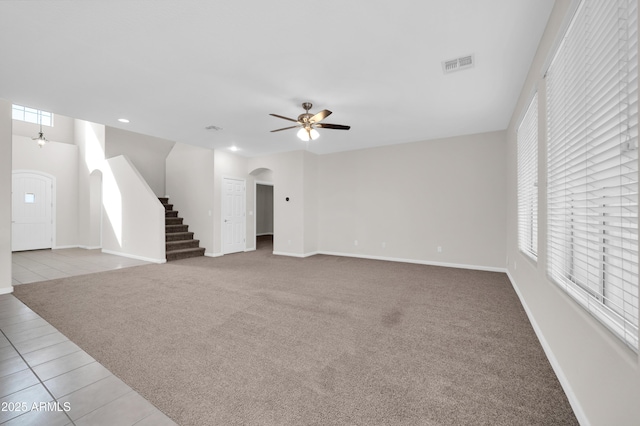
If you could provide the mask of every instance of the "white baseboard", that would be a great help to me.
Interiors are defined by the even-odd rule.
[[[292,257],[300,258],[304,258],[312,256],[317,254],[321,254],[318,252],[313,252],[300,254],[300,253],[279,252],[273,251],[272,254],[276,255]]]
[[[216,257],[220,257],[224,255],[221,253],[216,253],[206,252],[205,251],[204,256],[209,257],[215,258]]]
[[[102,247],[100,246],[87,246],[81,245],[77,247],[80,248],[88,250],[94,250],[99,249]]]
[[[360,254],[346,253],[322,251],[319,251],[313,254],[319,254],[335,256],[350,257],[367,259],[388,261],[436,266],[485,271],[506,273],[506,268],[493,267],[478,265],[459,264],[424,260],[398,258]]]
[[[590,423],[580,403],[551,348],[532,314],[515,281],[507,269],[506,273],[524,309],[538,339],[564,391],[578,421],[581,426],[589,426]]]
[[[8,286],[10,287],[4,287],[0,288],[0,295],[5,294],[9,294],[13,292],[13,286]]]
[[[252,248],[248,248],[243,251],[245,252],[249,252],[254,251],[257,249],[254,247]]]
[[[140,260],[159,264],[166,263],[166,259],[162,259],[150,258],[131,254],[113,251],[112,250],[102,249],[101,251],[104,253],[109,254]]]
[[[52,247],[52,250],[66,249],[77,248],[82,248],[81,246],[75,245],[69,245],[61,246],[55,245],[57,246]]]

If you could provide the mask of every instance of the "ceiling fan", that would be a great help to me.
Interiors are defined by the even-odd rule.
[[[297,125],[274,130],[270,132],[276,132],[300,127],[297,136],[304,141],[315,140],[320,136],[316,128],[320,128],[344,130],[349,130],[351,126],[325,123],[320,122],[332,113],[331,111],[325,109],[316,114],[308,113],[312,106],[311,102],[305,102],[301,105],[306,112],[298,116],[297,120],[276,114],[271,114],[269,115],[297,123]]]

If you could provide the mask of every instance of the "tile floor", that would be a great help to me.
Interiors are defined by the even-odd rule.
[[[5,425],[175,425],[170,419],[20,301],[11,294],[0,295],[0,424]],[[13,285],[145,264],[145,262],[101,253],[97,250],[65,249],[13,253]]]
[[[89,250],[77,248],[70,249],[40,250],[17,252],[12,254],[12,284],[15,285],[85,274],[147,264],[148,262],[103,253],[99,250]]]

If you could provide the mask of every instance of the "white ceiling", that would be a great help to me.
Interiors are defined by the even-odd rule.
[[[9,1],[0,1],[0,97],[20,104],[154,136],[215,149],[236,145],[245,157],[305,148],[318,154],[506,129],[552,7],[554,0],[309,0],[246,1],[179,0]],[[334,112],[325,122],[352,126],[350,131],[320,129],[321,137],[307,145],[296,138],[295,130],[273,133],[269,131],[294,123],[269,116],[269,112],[295,118],[303,112],[300,103],[311,100],[314,112],[327,108]],[[444,75],[441,61],[474,53],[475,68]],[[221,131],[205,130],[208,125],[223,127]],[[120,117],[129,118],[129,125],[117,122]]]

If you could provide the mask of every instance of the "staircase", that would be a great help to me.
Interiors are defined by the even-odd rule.
[[[199,240],[193,239],[194,233],[188,231],[188,225],[183,224],[183,218],[178,217],[178,211],[173,209],[173,205],[169,203],[168,198],[163,197],[159,197],[160,202],[165,206],[165,232],[166,260],[169,261],[183,259],[193,257],[204,256],[205,248],[199,248]]]

